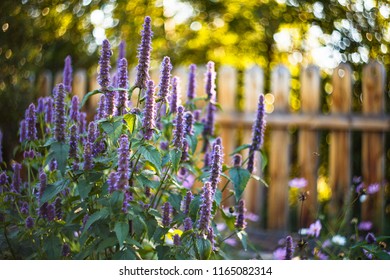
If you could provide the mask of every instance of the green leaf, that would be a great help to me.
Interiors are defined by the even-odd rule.
[[[156,247],[157,252],[158,256],[158,259],[161,260],[167,259],[167,256],[169,252],[170,248],[169,246],[164,246],[160,245]]]
[[[221,205],[220,204],[222,200],[222,194],[221,190],[217,189],[215,193],[215,197],[214,199],[217,205]]]
[[[191,149],[191,153],[194,154],[196,150],[198,142],[197,137],[194,135],[187,135],[186,137],[187,143],[188,141],[189,146]]]
[[[191,201],[189,210],[190,214],[190,216],[194,218],[193,220],[196,220],[199,210],[201,203],[201,197],[199,196],[197,196]]]
[[[129,233],[129,224],[130,223],[126,222],[119,221],[115,223],[114,231],[115,231],[117,238],[119,242],[119,245],[122,246],[124,241]]]
[[[380,251],[373,254],[379,259],[382,260],[390,260],[390,254],[388,252],[382,251]]]
[[[145,232],[147,233],[148,228],[143,216],[137,215],[132,221],[133,229],[136,236],[143,236],[141,235]]]
[[[63,176],[64,172],[65,174],[66,165],[68,157],[69,151],[70,146],[68,144],[60,142],[53,142],[50,146],[50,153],[46,161],[48,163],[53,159],[57,160],[58,168]]]
[[[222,218],[224,219],[225,223],[229,229],[229,230],[234,231],[235,229],[235,222],[236,218],[232,215],[230,213],[228,214],[227,215],[223,209],[220,209],[221,215],[222,213]]]
[[[114,253],[113,259],[118,260],[136,260],[136,256],[134,252],[132,250],[128,249],[125,250],[121,251],[120,251],[115,254]]]
[[[172,166],[175,172],[177,172],[179,167],[180,161],[182,156],[182,152],[178,149],[176,148],[170,151],[170,156],[172,164]]]
[[[85,95],[84,96],[79,106],[79,109],[81,109],[84,105],[88,99],[90,97],[96,94],[101,93],[101,91],[99,90],[96,90],[89,92]]]
[[[174,193],[169,196],[168,200],[172,206],[175,210],[180,211],[181,205],[181,196],[177,194],[174,194]]]
[[[238,201],[241,197],[241,196],[245,189],[248,181],[251,175],[249,171],[240,167],[234,167],[229,170],[229,175],[233,183],[235,194],[236,201]]]
[[[146,162],[147,160],[159,173],[161,169],[162,158],[161,155],[157,149],[154,146],[147,144],[140,147],[139,152],[145,158]]]
[[[108,238],[102,239],[101,243],[100,241],[99,243],[96,250],[97,252],[101,252],[105,250],[107,248],[111,248],[117,244],[117,238],[115,237],[110,237]]]
[[[77,186],[79,194],[81,198],[82,199],[86,199],[91,190],[93,186],[93,183],[84,179],[80,179],[80,180]]]
[[[209,259],[210,256],[212,251],[212,247],[211,243],[208,239],[200,238],[196,240],[196,248],[200,257],[200,259],[205,260]]]
[[[232,156],[238,153],[243,150],[250,148],[251,144],[244,144],[240,146],[235,149],[230,155],[231,156]]]
[[[255,180],[260,182],[266,186],[267,188],[269,187],[268,183],[264,181],[261,177],[251,174],[251,178],[255,179]]]
[[[122,117],[116,117],[112,119],[110,119],[108,120],[100,123],[101,127],[102,128],[104,132],[106,132],[109,138],[112,142],[112,143],[116,143],[122,133],[123,121]]]
[[[195,137],[196,137],[202,133],[204,129],[204,124],[200,123],[195,123],[194,126],[194,131]]]
[[[239,231],[238,233],[237,231],[237,236],[241,242],[244,250],[246,251],[247,249],[247,233],[243,231]]]
[[[131,132],[129,133],[133,133],[134,130],[136,125],[136,115],[134,114],[126,114],[125,116],[124,114],[124,119],[126,123],[126,125],[128,129]]]
[[[268,158],[266,154],[263,150],[260,150],[261,156],[261,169],[263,172],[268,163]]]
[[[83,234],[89,229],[92,224],[101,219],[108,217],[109,213],[110,212],[106,209],[108,208],[102,208],[101,210],[94,213],[88,218],[88,220],[85,225],[83,232]]]
[[[51,235],[46,239],[44,241],[44,249],[47,255],[47,258],[51,260],[58,259],[59,259],[61,255],[61,251],[62,245],[60,240],[57,236],[53,235]]]
[[[58,181],[54,184],[48,184],[40,200],[40,205],[44,204],[44,203],[49,201],[54,198],[57,194],[64,190],[68,185],[69,184],[69,180],[67,179],[65,179]]]

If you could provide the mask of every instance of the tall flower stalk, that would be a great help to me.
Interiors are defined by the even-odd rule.
[[[145,95],[145,105],[144,109],[143,120],[144,138],[148,140],[151,140],[153,135],[153,130],[155,126],[155,113],[156,115],[155,104],[154,94],[155,90],[154,83],[152,80],[148,81],[148,87],[147,91]]]
[[[165,56],[167,57],[164,57],[162,63],[161,62],[160,74],[159,91],[158,96],[162,103],[167,103],[167,98],[169,95],[170,84],[171,76],[172,65],[169,57]]]
[[[119,115],[124,115],[126,112],[126,108],[128,101],[128,97],[127,90],[129,86],[128,77],[128,69],[127,71],[128,64],[126,58],[122,58],[119,62],[117,76],[117,86],[120,88],[127,89],[125,90],[118,90],[117,105],[118,116]]]
[[[127,190],[129,187],[130,159],[129,144],[129,140],[127,135],[123,134],[120,138],[119,140],[118,157],[118,167],[116,181],[116,185],[115,189],[120,190]]]
[[[188,101],[192,101],[195,97],[196,91],[196,66],[195,64],[191,64],[189,68],[188,85],[187,91],[187,95]]]
[[[200,207],[199,214],[198,229],[202,232],[203,232],[207,233],[209,229],[212,215],[211,210],[212,212],[212,206],[213,198],[211,186],[210,182],[206,182],[203,187],[202,190],[202,203]]]
[[[173,133],[174,135],[173,143],[174,147],[181,150],[183,146],[184,136],[184,125],[183,114],[184,110],[183,106],[179,106],[178,108],[176,117],[175,122],[175,128]]]
[[[172,78],[172,91],[170,103],[170,112],[173,114],[177,112],[177,109],[180,104],[180,86],[179,88],[180,81],[179,77],[176,77],[176,76]]]
[[[64,142],[65,140],[66,126],[65,105],[65,96],[66,94],[65,89],[63,84],[59,84],[57,87],[55,98],[55,119],[54,136],[57,142]]]
[[[71,56],[67,56],[65,60],[64,68],[63,73],[63,83],[65,91],[69,93],[72,91],[72,74],[73,70],[72,69],[72,65]]]
[[[37,122],[36,118],[35,105],[31,103],[27,110],[25,116],[27,127],[27,140],[32,141],[37,139],[37,131],[36,126]]]

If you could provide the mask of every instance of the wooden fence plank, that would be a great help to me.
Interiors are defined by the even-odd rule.
[[[80,101],[82,100],[87,91],[87,75],[85,70],[81,69],[80,69],[76,71],[73,77],[72,89],[73,93],[73,94],[78,96]]]
[[[362,139],[362,164],[363,180],[365,187],[377,183],[380,185],[380,189],[377,193],[368,195],[366,200],[363,204],[363,209],[362,218],[373,222],[376,229],[380,231],[383,229],[384,209],[384,158],[385,154],[384,149],[384,135],[380,132],[363,132]],[[385,75],[385,70],[382,64],[373,61],[364,67],[363,72],[362,88],[363,98],[363,114],[368,115],[383,115],[384,111]]]
[[[53,76],[51,72],[49,71],[44,71],[38,76],[37,85],[37,93],[38,97],[45,96],[50,96],[53,86]]]
[[[349,202],[349,191],[351,176],[351,151],[350,132],[348,131],[331,131],[330,134],[329,161],[329,182],[332,189],[332,196],[329,209],[329,214],[332,219],[331,226],[336,226],[337,221],[336,218],[339,217],[344,205]],[[340,113],[348,114],[351,110],[352,86],[352,72],[350,66],[346,64],[341,64],[334,70],[332,78],[333,90],[331,97],[332,102],[331,113],[336,115]]]
[[[288,206],[288,195],[289,163],[290,136],[287,128],[276,128],[271,131],[270,136],[270,152],[269,167],[270,177],[268,197],[268,219],[267,224],[269,229],[278,230],[286,230],[288,226],[288,215],[289,211]],[[278,66],[272,71],[271,84],[272,93],[275,98],[274,108],[275,106],[275,112],[279,112],[288,113],[288,103],[290,88],[290,74],[287,68],[283,66]]]
[[[308,192],[307,200],[303,208],[303,212],[298,214],[302,219],[301,224],[303,227],[307,227],[317,215],[317,189],[318,147],[318,132],[311,129],[301,129],[299,132],[298,147],[298,161],[300,172],[300,177],[307,179],[307,187],[305,188]],[[315,66],[309,66],[302,70],[301,79],[301,112],[311,116],[318,114],[320,109],[320,79],[319,68]]]

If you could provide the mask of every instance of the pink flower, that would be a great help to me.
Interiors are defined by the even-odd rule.
[[[380,186],[379,183],[373,183],[375,184],[370,184],[367,188],[367,194],[372,194],[376,193],[380,190]]]
[[[358,229],[362,231],[367,231],[371,230],[373,225],[371,221],[361,221],[358,226]]]
[[[295,178],[289,181],[289,186],[293,188],[298,188],[298,189],[306,187],[308,182],[307,181],[305,178]]]
[[[315,236],[317,239],[320,234],[320,232],[322,228],[321,222],[318,219],[315,223],[311,224],[308,231],[308,235],[311,236]]]
[[[280,248],[276,249],[273,253],[273,256],[275,260],[285,260],[286,256],[286,248]]]

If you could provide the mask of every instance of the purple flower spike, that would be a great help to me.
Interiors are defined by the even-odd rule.
[[[125,58],[126,56],[126,42],[123,40],[122,40],[119,45],[118,50],[119,48],[118,54],[117,67],[119,68],[118,66],[121,59]]]
[[[210,181],[213,194],[214,194],[220,181],[220,178],[222,170],[222,151],[221,146],[217,145],[215,145],[213,150],[212,153],[212,157],[211,170]]]
[[[238,204],[237,211],[236,221],[235,224],[235,228],[239,230],[243,230],[246,228],[246,224],[247,224],[244,217],[246,209],[245,210],[245,205],[244,200],[241,199]]]
[[[216,100],[215,81],[216,77],[215,66],[214,62],[210,61],[209,61],[207,65],[207,71],[205,75],[205,89],[207,96],[208,99],[212,101],[214,101]]]
[[[20,123],[20,127],[19,142],[22,143],[26,140],[27,140],[27,127],[25,119],[24,121],[23,119]]]
[[[291,260],[293,256],[293,250],[294,252],[293,244],[293,240],[291,236],[287,236],[286,239],[286,251],[285,260]]]
[[[52,97],[48,97],[46,101],[44,110],[45,112],[45,121],[48,125],[49,124],[53,123],[54,119],[54,101]]]
[[[194,134],[193,129],[193,123],[194,121],[193,114],[189,111],[184,114],[185,128],[184,127],[185,132],[185,135],[192,135]]]
[[[242,163],[242,156],[239,154],[235,154],[233,157],[233,166],[237,168],[241,167]]]
[[[255,152],[259,150],[262,147],[263,143],[265,128],[265,116],[264,95],[260,93],[259,99],[257,113],[256,121],[255,122],[252,129],[252,143],[249,152],[249,157],[247,167],[248,171],[252,173],[254,169],[254,158]]]
[[[79,118],[80,116],[79,125],[79,134],[82,134],[86,132],[87,124],[87,116],[85,112],[80,112]]]
[[[22,184],[21,173],[22,165],[16,162],[12,164],[13,172],[14,172],[13,174],[11,186],[11,190],[17,193],[20,193],[20,188]]]
[[[88,126],[88,133],[87,138],[88,140],[91,144],[95,142],[97,134],[97,126],[95,122],[93,121],[91,121]]]
[[[210,241],[213,252],[215,249],[215,238],[214,231],[213,227],[210,226],[208,229],[207,235],[207,239]]]
[[[34,219],[30,216],[26,218],[25,224],[26,228],[30,229],[34,227]]]
[[[159,93],[158,95],[161,100],[162,103],[167,103],[167,98],[169,94],[169,91],[171,76],[172,65],[169,57],[165,56],[162,62],[161,67],[160,74]]]
[[[36,122],[37,124],[36,118],[35,105],[31,103],[26,111],[25,117],[27,125],[27,140],[32,141],[37,139],[37,135]]]
[[[27,202],[23,202],[20,208],[20,212],[24,215],[28,215],[29,213],[29,206]]]
[[[183,142],[182,153],[181,162],[185,162],[189,160],[189,153],[188,155],[189,149],[189,145],[186,138],[185,140],[184,138]]]
[[[70,131],[70,138],[69,143],[70,147],[69,152],[69,157],[75,159],[79,158],[78,157],[77,154],[79,138],[77,126],[75,124],[71,126]]]
[[[190,101],[195,98],[196,80],[196,66],[195,64],[191,64],[189,68],[189,77],[187,93],[188,100]]]
[[[122,207],[122,211],[125,213],[128,213],[129,202],[133,200],[131,192],[130,193],[127,189],[124,193],[124,199]]]
[[[112,56],[111,47],[109,41],[105,39],[102,44],[101,55],[99,61],[99,67],[100,65],[98,76],[98,82],[103,92],[106,92],[111,83],[110,75],[110,71],[111,67],[110,62],[111,54]]]
[[[162,223],[164,227],[168,227],[171,223],[171,216],[172,208],[170,203],[169,202],[165,202],[165,203],[162,207],[163,214]]]
[[[194,121],[198,122],[200,121],[201,111],[202,110],[196,110],[193,112],[194,120]]]
[[[65,63],[63,73],[63,81],[64,87],[66,92],[70,93],[72,90],[72,67],[71,62],[72,64],[71,58],[72,57],[68,55],[65,60]]]
[[[186,194],[185,198],[184,198],[182,207],[183,209],[183,213],[186,215],[190,214],[189,213],[189,208],[193,198],[193,195],[191,191],[188,191]]]
[[[109,175],[108,180],[107,178],[108,190],[109,193],[113,193],[116,189],[117,180],[117,176],[116,172],[111,172]]]
[[[200,231],[207,232],[209,228],[211,219],[212,201],[213,203],[212,195],[212,191],[210,182],[206,182],[204,186],[203,185],[202,202],[199,212],[199,217],[198,228]]]
[[[176,233],[173,237],[173,242],[175,246],[180,246],[181,244],[181,240],[179,235],[177,234]]]
[[[184,110],[183,106],[179,106],[178,108],[176,117],[175,122],[175,128],[173,133],[174,135],[173,143],[176,148],[181,150],[183,146],[184,136],[184,125],[183,114]]]
[[[40,201],[46,188],[47,184],[47,177],[46,173],[42,170],[40,170],[39,177],[39,204],[41,204],[41,202]]]
[[[92,148],[92,144],[88,141],[87,141],[84,146],[84,170],[89,170],[93,168]]]
[[[36,109],[36,113],[39,114],[44,112],[45,102],[46,102],[46,98],[42,97],[39,97],[37,101],[38,104]]]
[[[117,76],[118,78],[117,84],[119,88],[121,88],[128,89],[129,85],[128,80],[128,69],[127,71],[128,64],[126,59],[124,58],[123,58],[119,61],[118,72]],[[118,93],[117,105],[118,111],[118,115],[124,115],[126,111],[126,106],[128,102],[128,96],[127,91],[121,90],[119,90]]]
[[[184,222],[184,231],[192,230],[193,229],[193,225],[192,221],[190,217],[186,217],[188,218],[185,218],[183,224]]]
[[[172,80],[172,93],[170,103],[170,112],[173,114],[177,112],[177,109],[180,104],[180,90],[179,83],[180,85],[180,80],[179,78],[175,76]]]
[[[47,207],[47,220],[49,221],[53,221],[55,219],[56,215],[55,206],[53,204],[49,204]]]
[[[115,189],[118,190],[125,190],[129,188],[129,178],[130,160],[129,143],[128,136],[124,134],[120,137],[119,141],[118,156],[118,163],[117,180]]]
[[[57,92],[55,98],[55,123],[54,134],[56,141],[60,142],[64,142],[65,140],[66,125],[65,108],[65,95],[66,93],[63,84],[59,84],[57,87]]]
[[[152,36],[153,34],[151,28],[151,18],[147,15],[144,20],[143,29],[141,33],[142,39],[141,37],[141,42],[138,48],[138,64],[136,68],[137,70],[137,74],[134,86],[143,89],[147,89],[147,83],[150,79],[149,73],[150,63],[150,57],[152,48],[151,46]]]
[[[107,117],[106,110],[106,97],[105,95],[101,95],[99,101],[98,105],[97,112],[94,119],[97,120],[103,119]]]
[[[8,177],[5,171],[4,170],[1,174],[0,172],[0,186],[4,186],[7,182],[8,181]]]
[[[72,97],[70,111],[70,119],[77,123],[79,119],[79,99],[76,95]]]
[[[144,137],[147,140],[151,140],[153,135],[153,129],[155,126],[155,105],[154,94],[155,90],[154,83],[151,79],[149,82],[148,80],[148,88],[146,92],[146,97],[144,111],[143,119]]]
[[[49,169],[51,172],[56,171],[58,167],[58,163],[57,163],[56,159],[52,159],[49,164]]]
[[[62,218],[62,202],[60,197],[57,197],[54,203],[55,209],[55,215],[58,220],[61,220]]]

